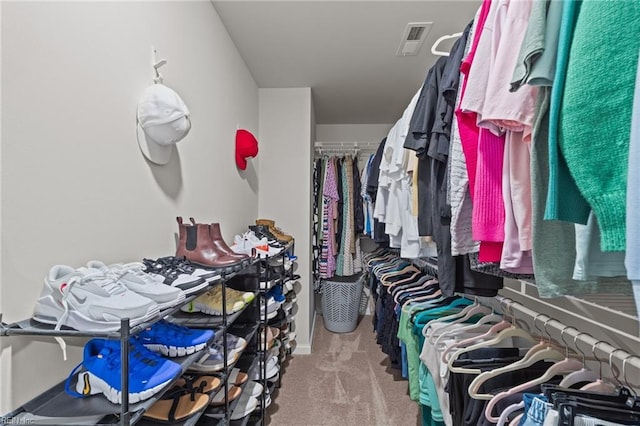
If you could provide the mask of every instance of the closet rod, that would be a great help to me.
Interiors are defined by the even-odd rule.
[[[350,151],[356,149],[362,151],[376,151],[380,143],[381,142],[365,141],[317,141],[313,144],[316,151],[321,151],[325,152],[334,151]]]
[[[590,334],[572,326],[568,326],[546,314],[537,312],[525,306],[520,302],[501,296],[491,298],[483,297],[464,296],[504,313],[513,315],[522,319],[522,315],[528,317],[530,325],[536,319],[544,322],[545,333],[549,333],[554,340],[559,343],[568,344],[579,353],[584,353],[588,355],[590,351],[595,351],[595,355],[606,363],[610,361],[615,364],[619,374],[619,379],[624,383],[625,379],[622,375],[623,363],[627,378],[633,387],[640,388],[640,353],[632,353],[615,347],[608,342],[596,339]],[[583,344],[573,343],[577,341]],[[556,332],[551,335],[551,331]]]

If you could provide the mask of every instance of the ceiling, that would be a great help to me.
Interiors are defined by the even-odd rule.
[[[438,58],[429,52],[434,41],[443,35],[461,32],[473,17],[479,5],[479,0],[417,1],[230,1],[212,1],[235,44],[260,88],[312,87],[316,119],[317,124],[353,124],[394,123],[400,116],[413,95],[420,87],[428,69]],[[417,56],[398,57],[396,53],[406,26],[410,22],[433,22],[425,42]],[[442,43],[441,48],[447,50],[452,46],[452,41]]]

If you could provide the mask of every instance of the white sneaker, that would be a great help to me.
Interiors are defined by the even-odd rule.
[[[272,319],[278,315],[278,310],[281,304],[281,303],[275,301],[274,297],[268,297],[267,302],[266,313],[267,319]],[[261,298],[260,303],[260,317],[264,316],[265,311],[264,302]]]
[[[82,268],[76,270],[66,265],[56,265],[50,269],[45,278],[43,288],[34,308],[33,319],[39,322],[56,325],[56,329],[66,326],[83,331],[116,331],[120,329],[120,319],[129,318],[131,327],[159,316],[160,309],[155,302],[130,290],[123,284],[99,271]]]
[[[252,412],[258,407],[259,401],[254,397],[245,393],[243,393],[238,399],[238,401],[230,417],[230,420],[238,420],[242,419],[248,415]]]
[[[284,282],[283,289],[283,294],[287,294],[289,292],[294,290],[294,286],[297,281],[288,280]]]
[[[206,278],[200,275],[195,269],[187,271],[177,265],[173,258],[160,258],[156,260],[150,259],[143,259],[143,263],[145,268],[145,272],[151,275],[167,285],[178,288],[184,292],[185,296],[195,293],[207,287],[210,282],[220,278],[217,275],[210,278]]]
[[[278,359],[273,357],[268,357],[266,365],[266,378],[268,379],[274,376],[279,373]],[[257,381],[261,379],[261,376],[263,363],[259,362],[255,369],[250,370],[248,373],[251,380]]]
[[[231,247],[234,252],[251,255],[254,248],[257,254],[260,258],[264,258],[274,256],[280,252],[283,248],[275,248],[269,245],[266,238],[259,239],[252,230],[240,235],[236,235],[234,238],[234,246]]]
[[[264,387],[260,384],[254,381],[249,381],[245,386],[243,390],[243,394],[245,393],[256,398],[260,396],[264,391]]]
[[[123,283],[128,289],[157,303],[160,310],[164,309],[182,304],[185,299],[185,295],[183,291],[178,288],[167,285],[162,282],[159,277],[148,274],[143,271],[144,266],[141,262],[136,262],[125,264],[115,264],[107,266],[103,262],[94,260],[87,263],[88,269],[96,269],[106,274],[113,274],[113,277]]]

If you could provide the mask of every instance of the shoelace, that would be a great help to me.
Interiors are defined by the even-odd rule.
[[[83,285],[90,282],[94,282],[111,296],[119,294],[127,291],[126,287],[111,276],[98,270],[90,272],[76,272],[71,274],[66,286],[62,290],[62,304],[64,311],[53,330],[59,331],[69,315],[69,310],[68,297],[75,285],[79,283]],[[62,337],[54,337],[63,352],[63,359],[67,361],[66,343]]]
[[[157,366],[166,361],[162,357],[147,349],[134,338],[130,339],[129,354],[129,379],[135,374],[151,369],[157,371]],[[119,348],[118,349],[104,348],[97,357],[105,358],[108,370],[120,372],[121,368],[120,356],[121,352]],[[71,388],[71,381],[74,375],[79,371],[83,364],[81,361],[69,374],[65,383],[65,390],[67,394],[77,398],[82,398],[86,396],[79,393]],[[148,375],[143,374],[144,378]]]
[[[159,261],[167,265],[168,267],[173,268],[179,272],[191,275],[194,271],[196,269],[183,258],[173,257],[164,257],[159,259]]]
[[[140,279],[146,284],[154,284],[158,282],[143,270],[145,265],[141,262],[132,262],[127,264],[121,265],[113,265],[109,266],[110,270],[115,278],[118,279],[122,278],[126,274],[130,273]]]
[[[148,259],[142,259],[145,266],[145,272],[157,274],[167,278],[173,280],[177,278],[179,274],[176,269],[162,262],[154,260]]]
[[[66,286],[62,288],[62,300],[61,302],[64,309],[63,315],[59,319],[54,328],[56,331],[60,330],[64,321],[68,318],[69,312],[69,306],[67,300],[72,288],[74,287],[76,283],[83,281],[84,276],[81,272],[76,272],[71,274]],[[63,353],[63,360],[67,361],[66,343],[62,337],[56,337],[54,338],[59,345]]]

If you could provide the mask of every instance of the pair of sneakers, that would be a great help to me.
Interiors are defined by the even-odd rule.
[[[140,264],[130,264],[108,267],[101,262],[91,261],[87,266],[76,269],[65,265],[54,265],[45,276],[43,288],[34,308],[33,319],[42,323],[55,325],[58,330],[64,326],[84,331],[117,331],[120,327],[120,320],[128,317],[132,326],[154,319],[159,315],[161,308],[181,304],[185,299],[185,293],[179,288],[168,286],[142,272]]]
[[[71,371],[65,383],[65,389],[68,394],[77,397],[84,397],[97,394],[103,394],[111,403],[118,404],[122,402],[123,389],[121,381],[121,348],[119,340],[97,339],[91,339],[84,346],[83,361]],[[156,353],[149,350],[137,339],[132,338],[129,343],[129,375],[128,394],[130,403],[135,403],[151,398],[182,372],[180,364],[164,358]],[[73,386],[72,382],[75,376],[77,380]]]
[[[265,258],[274,256],[281,252],[282,248],[269,243],[269,240],[265,237],[259,238],[252,230],[239,235],[234,236],[234,243],[231,248],[235,253],[242,254],[246,254],[255,257]]]
[[[182,289],[187,295],[200,291],[209,284],[219,281],[222,277],[218,272],[205,269],[196,266],[184,258],[169,256],[156,259],[144,259],[143,262],[145,272],[155,277],[168,285]]]
[[[201,312],[210,315],[214,315],[218,316],[223,315],[222,285],[217,285],[212,289],[199,296],[195,299],[181,307],[182,312],[194,313]],[[243,292],[226,287],[226,314],[232,314],[241,310],[255,299],[255,294],[251,292]]]

